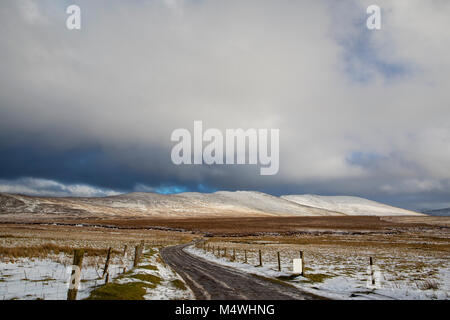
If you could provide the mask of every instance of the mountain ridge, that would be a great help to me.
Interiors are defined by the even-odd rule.
[[[299,195],[275,196],[261,192],[249,191],[218,191],[213,193],[204,193],[190,192],[168,195],[155,193],[137,192],[96,198],[40,197],[14,194],[0,193],[0,214],[29,214],[103,216],[154,217],[158,218],[211,216],[216,217],[247,216],[335,216],[358,215],[422,215],[419,213],[390,206],[367,199],[355,197],[328,197],[312,195]]]

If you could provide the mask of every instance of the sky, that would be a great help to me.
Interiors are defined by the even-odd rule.
[[[450,10],[450,2],[446,0],[346,0],[342,1],[234,0],[98,0],[94,1],[4,0],[0,2],[0,192],[62,196],[105,196],[132,191],[170,193],[187,191],[212,192],[219,190],[255,190],[276,195],[293,194],[355,195],[415,210],[450,207]],[[179,127],[193,130],[194,120],[202,120],[204,128],[280,129],[280,165],[278,175],[261,176],[256,165],[173,165],[170,156],[172,147],[171,132]],[[375,3],[382,8],[382,30],[368,30],[366,7]],[[81,7],[81,30],[68,30],[66,8],[73,3]]]

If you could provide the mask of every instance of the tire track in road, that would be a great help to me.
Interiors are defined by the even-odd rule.
[[[190,244],[181,245],[166,247],[161,250],[161,256],[165,262],[175,270],[185,281],[189,286],[198,300],[302,300],[320,299],[321,298],[305,292],[294,287],[261,279],[249,274],[230,267],[222,266],[191,254],[182,250]]]

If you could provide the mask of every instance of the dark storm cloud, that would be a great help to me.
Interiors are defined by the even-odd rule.
[[[32,0],[5,0],[0,3],[0,191],[70,195],[103,195],[134,190],[163,192],[250,189],[278,194],[293,193],[344,194],[359,195],[408,207],[450,205],[449,183],[450,177],[449,78],[450,69],[449,38],[450,3],[441,1],[378,1],[384,13],[382,30],[374,33],[367,30],[364,23],[368,1],[161,1],[76,1],[82,7],[82,31],[69,31],[65,28],[66,8],[72,1]],[[170,161],[171,133],[176,127],[192,130],[193,120],[202,120],[207,128],[280,128],[280,172],[275,176],[260,176],[257,166],[176,166]]]

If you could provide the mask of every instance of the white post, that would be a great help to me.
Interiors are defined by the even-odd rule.
[[[303,263],[302,259],[293,259],[293,273],[296,274],[302,274],[302,267]]]

